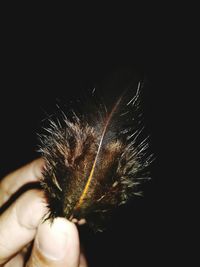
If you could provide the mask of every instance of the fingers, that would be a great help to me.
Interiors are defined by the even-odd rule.
[[[32,242],[26,246],[17,254],[12,258],[4,265],[2,266],[7,267],[24,267],[24,262],[29,258],[27,257],[31,254],[29,253],[32,245]]]
[[[84,254],[82,253],[80,254],[79,267],[88,267],[87,261]]]
[[[5,267],[23,267],[24,265],[24,259],[23,254],[20,253],[18,254],[7,263],[3,266]]]
[[[86,219],[83,218],[79,220],[75,218],[74,218],[69,221],[71,221],[76,224],[77,223],[79,225],[84,225],[86,223]]]
[[[42,174],[42,169],[44,165],[44,161],[41,159],[37,159],[28,164],[21,168],[15,171],[3,178],[3,179],[0,183],[0,206],[2,206],[19,188],[28,183],[37,181],[41,178]]]
[[[39,226],[34,245],[33,249],[32,254],[26,266],[29,267],[38,267],[36,266],[44,267],[48,266],[55,267],[79,267],[79,257],[80,253],[78,232],[76,226],[71,222],[63,218],[56,218],[51,225],[49,221],[47,221]]]
[[[0,265],[6,262],[26,245],[32,241],[35,237],[37,228],[43,217],[46,212],[46,205],[43,197],[43,193],[37,190],[30,190],[22,195],[19,199],[10,206],[0,217]]]
[[[80,255],[79,240],[77,228],[73,223],[63,218],[59,218],[55,219],[52,225],[47,221],[45,223],[41,223],[47,211],[45,200],[42,192],[38,190],[30,190],[19,197],[8,209],[4,211],[0,217],[0,266],[13,267],[11,266],[19,267],[24,266],[24,255],[20,251],[28,244],[35,239],[32,254],[26,266],[32,267],[37,266],[47,266],[58,267],[62,266],[71,267],[87,267],[87,263],[83,254]],[[38,182],[42,175],[42,170],[44,163],[42,159],[38,159],[14,172],[6,176],[0,183],[0,207],[16,192],[24,185],[31,182]],[[80,225],[86,222],[84,219],[77,222]]]

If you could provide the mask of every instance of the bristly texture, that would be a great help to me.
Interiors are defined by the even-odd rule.
[[[101,229],[99,225],[101,221],[102,217],[107,217],[107,213],[118,206],[125,203],[132,196],[140,194],[138,191],[138,185],[142,180],[147,178],[147,174],[146,170],[151,160],[151,155],[148,157],[147,148],[148,147],[147,138],[141,141],[142,128],[138,122],[140,118],[139,104],[141,83],[139,82],[135,87],[134,97],[130,98],[130,94],[133,90],[125,90],[123,94],[117,99],[110,110],[97,110],[93,115],[93,120],[79,116],[74,113],[73,118],[69,119],[67,115],[63,115],[61,120],[55,120],[49,119],[49,127],[45,129],[48,133],[40,136],[41,141],[40,150],[46,163],[43,175],[42,185],[47,197],[49,208],[49,217],[53,219],[58,216],[66,217],[67,219],[78,218],[76,219],[85,218],[89,224],[94,225],[97,229]]]

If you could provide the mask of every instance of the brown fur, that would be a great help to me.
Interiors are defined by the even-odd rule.
[[[73,121],[63,117],[64,126],[51,120],[49,121],[50,126],[47,130],[48,134],[41,137],[41,152],[46,164],[45,170],[43,176],[42,185],[46,193],[49,205],[50,217],[62,216],[68,218],[85,218],[92,223],[94,216],[105,214],[110,210],[122,204],[126,203],[129,198],[135,194],[138,194],[137,187],[139,180],[138,178],[145,177],[143,170],[149,165],[150,157],[145,156],[148,145],[146,141],[138,143],[138,139],[141,131],[133,127],[126,130],[121,126],[115,127],[120,124],[119,118],[124,114],[124,110],[129,109],[128,105],[132,105],[131,109],[138,108],[139,90],[129,103],[123,94],[116,102],[109,113],[101,114],[101,116],[96,118],[97,123],[92,125],[88,122],[82,120],[76,116]],[[126,116],[121,119],[126,119]]]

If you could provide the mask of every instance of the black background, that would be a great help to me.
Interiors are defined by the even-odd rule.
[[[119,24],[110,26],[106,33],[100,28],[93,28],[89,33],[85,31],[86,26],[81,26],[61,29],[45,22],[39,26],[33,23],[27,26],[23,20],[18,24],[12,22],[2,35],[3,45],[1,49],[1,93],[0,118],[1,122],[0,139],[0,171],[1,177],[38,156],[36,150],[38,142],[36,133],[40,131],[41,122],[45,117],[45,112],[52,112],[59,98],[65,103],[73,96],[86,89],[91,88],[100,81],[114,69],[127,67],[136,69],[145,74],[147,84],[144,88],[144,115],[147,130],[150,135],[151,148],[156,158],[151,168],[152,181],[144,187],[144,197],[131,202],[115,214],[112,221],[105,232],[94,234],[84,225],[80,230],[81,239],[91,266],[146,266],[150,264],[158,263],[163,267],[163,262],[170,261],[177,253],[176,246],[180,237],[179,228],[176,218],[181,208],[176,201],[176,185],[180,178],[174,170],[174,144],[178,145],[177,135],[175,130],[177,123],[181,123],[181,116],[173,111],[179,110],[179,102],[177,98],[181,93],[179,82],[180,66],[185,63],[177,39],[176,30],[172,33],[167,23],[155,29],[157,23],[148,25],[148,20],[143,28],[136,27],[129,23],[129,28],[124,27],[119,31]]]

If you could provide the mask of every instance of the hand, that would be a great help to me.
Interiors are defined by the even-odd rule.
[[[86,259],[80,251],[78,231],[75,224],[63,218],[56,218],[52,224],[47,220],[44,223],[43,218],[47,211],[45,199],[42,191],[35,189],[24,193],[5,210],[0,216],[0,266],[9,267],[20,267],[24,266],[29,267],[42,267],[46,266],[57,267],[87,267]],[[24,185],[31,182],[37,182],[41,176],[41,172],[43,164],[42,160],[38,159],[14,172],[5,177],[0,183],[0,207],[9,200],[12,195],[16,192]],[[27,253],[30,252],[30,256],[27,260]]]

